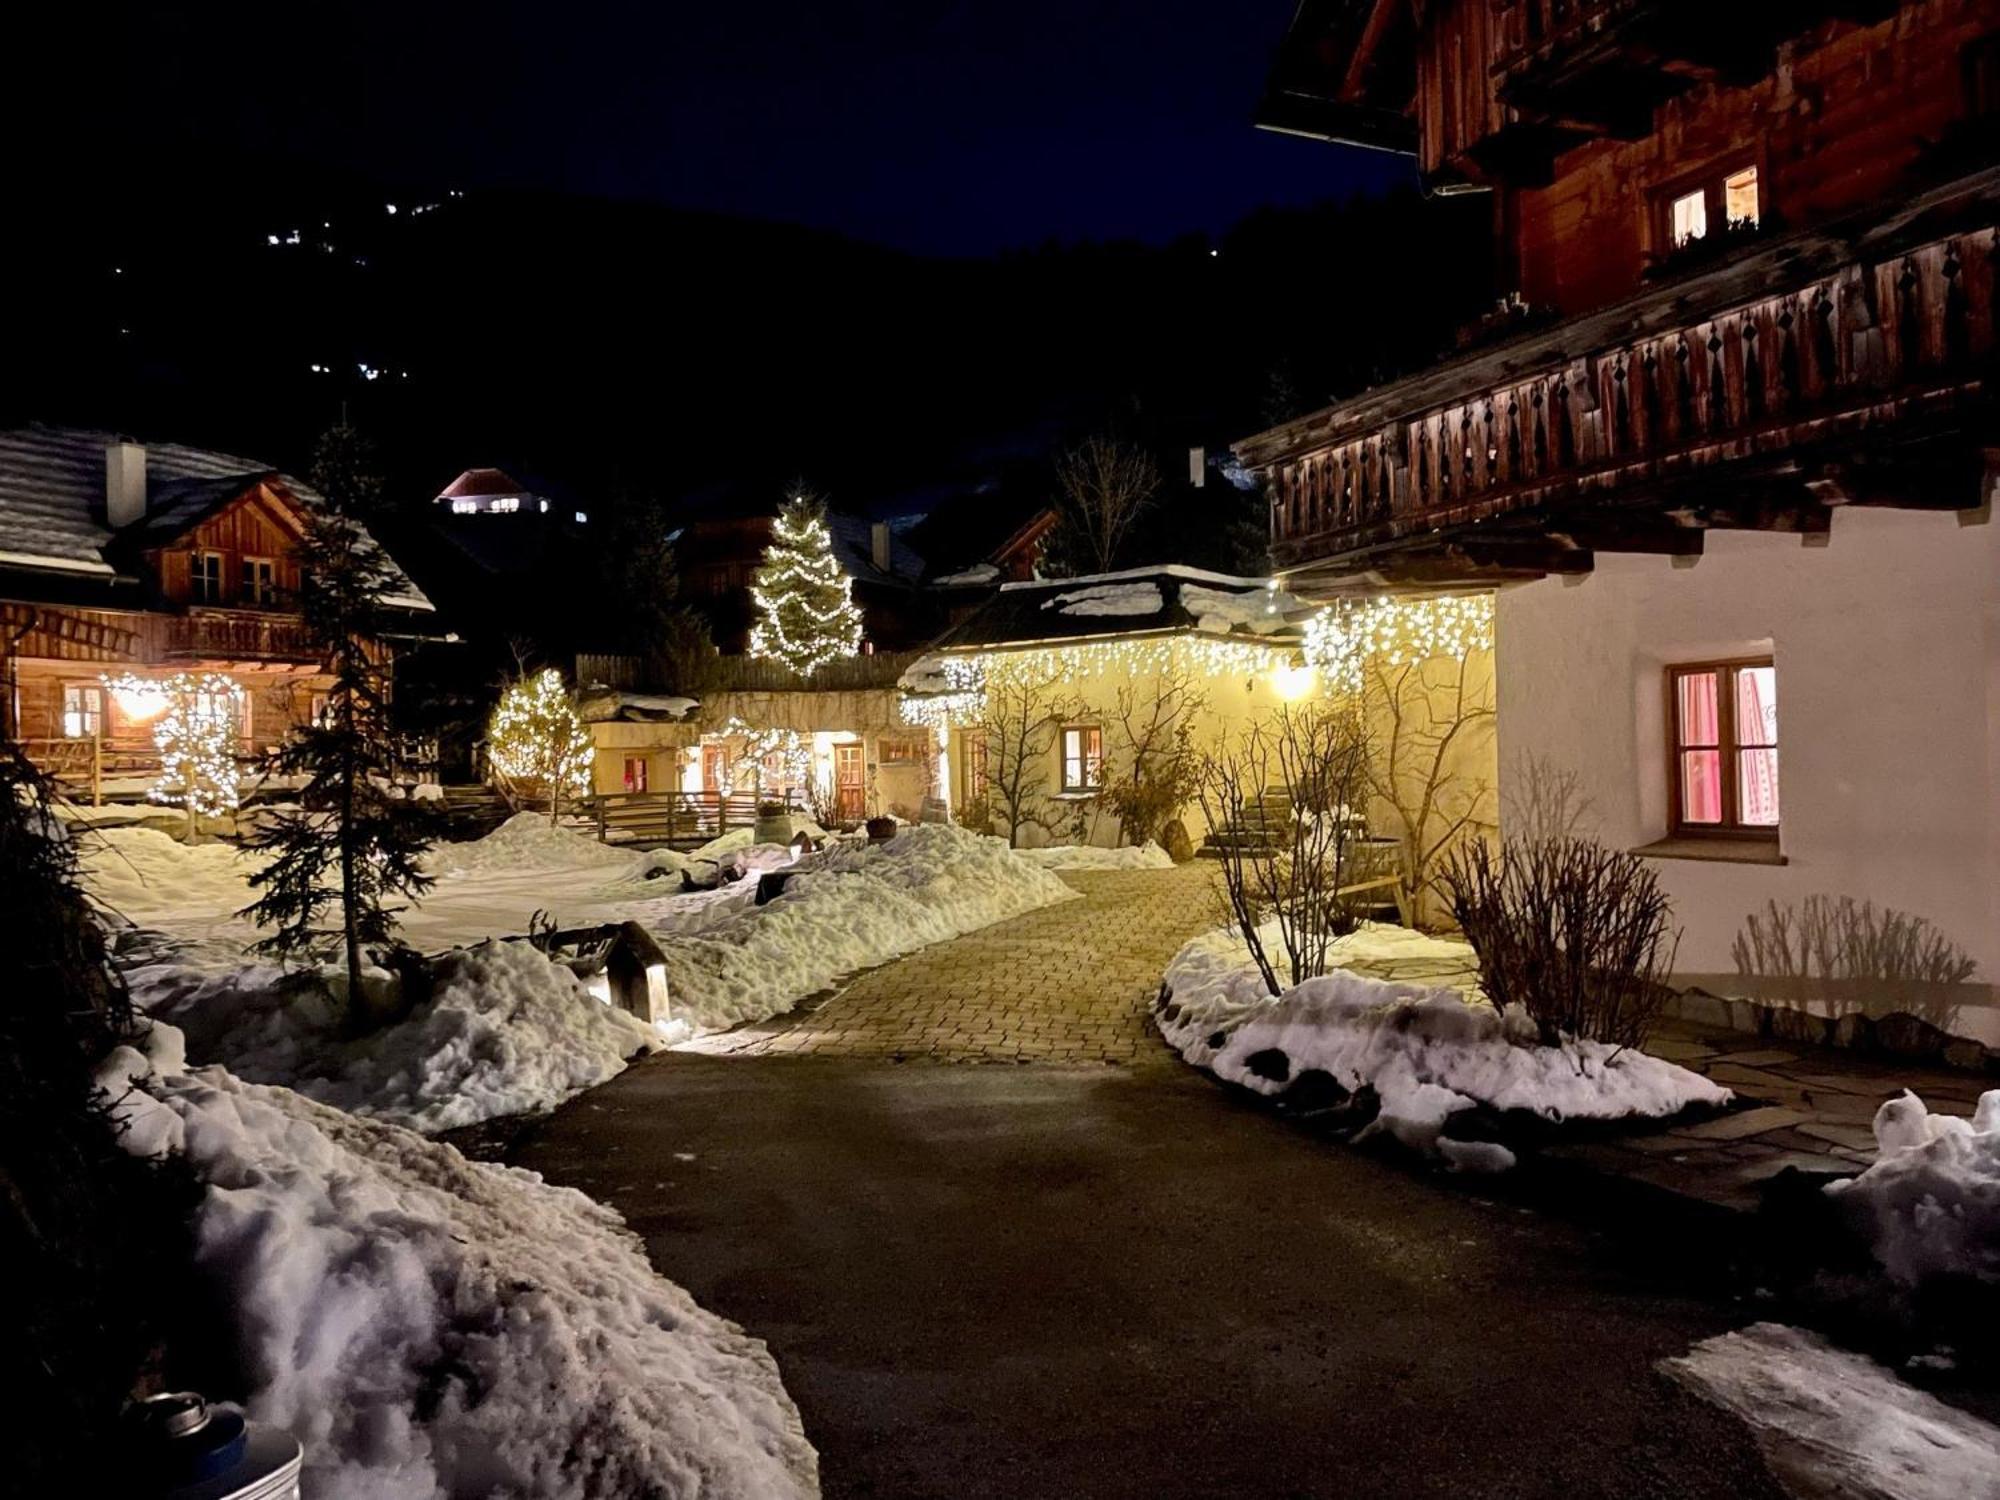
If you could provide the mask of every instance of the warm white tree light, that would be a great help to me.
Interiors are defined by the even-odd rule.
[[[192,817],[218,817],[230,813],[240,804],[242,777],[236,760],[243,718],[244,690],[237,682],[220,673],[179,673],[162,680],[140,679],[129,674],[101,678],[116,703],[135,718],[157,715],[152,735],[161,760],[161,774],[148,792],[149,801],[186,809]]]
[[[863,621],[851,598],[852,582],[835,557],[822,506],[801,494],[783,505],[773,527],[773,539],[750,586],[758,617],[749,642],[750,655],[783,662],[807,678],[830,661],[856,655],[861,645]]]
[[[587,794],[595,744],[558,671],[548,669],[512,684],[502,696],[489,724],[488,747],[492,764],[504,775],[546,788],[551,800],[551,819],[556,818],[563,793]]]

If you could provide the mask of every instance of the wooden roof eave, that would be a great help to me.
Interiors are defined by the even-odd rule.
[[[1858,258],[1880,258],[1941,232],[1941,223],[2000,213],[2000,167],[1989,167],[1904,201],[1891,214],[1781,234],[1717,266],[1650,286],[1611,306],[1454,357],[1232,444],[1232,451],[1249,469],[1266,470],[1302,455],[1454,403],[1468,394],[1518,382],[1600,349],[1677,330],[1694,317],[1724,315],[1731,307],[1760,299],[1784,282],[1806,283]]]

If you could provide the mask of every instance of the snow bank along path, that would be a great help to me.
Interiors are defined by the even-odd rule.
[[[100,1085],[123,1102],[128,1148],[144,1156],[179,1149],[208,1186],[196,1222],[198,1267],[226,1293],[251,1416],[289,1428],[307,1447],[306,1494],[393,1500],[469,1497],[653,1495],[758,1500],[817,1495],[817,1460],[765,1347],[656,1274],[615,1213],[526,1172],[478,1162],[395,1125],[360,1119],[279,1088],[246,1084],[220,1069],[186,1072],[179,1033],[156,1023],[145,1049],[117,1048],[100,1073]]]
[[[1457,988],[1383,981],[1339,967],[1366,959],[1465,959],[1466,946],[1391,927],[1366,926],[1336,943],[1329,958],[1334,970],[1270,997],[1249,960],[1247,947],[1234,929],[1220,929],[1189,942],[1168,966],[1168,1001],[1153,1013],[1165,1040],[1189,1062],[1263,1094],[1280,1094],[1307,1070],[1322,1070],[1349,1091],[1371,1085],[1382,1103],[1376,1126],[1419,1151],[1440,1155],[1457,1167],[1492,1169],[1513,1165],[1512,1153],[1492,1144],[1446,1140],[1441,1134],[1450,1115],[1479,1104],[1501,1111],[1526,1110],[1550,1120],[1669,1116],[1692,1104],[1726,1104],[1731,1093],[1686,1069],[1642,1053],[1585,1040],[1554,1047],[1539,1045],[1525,1016],[1504,1015]],[[1275,1078],[1265,1054],[1275,1050],[1285,1057],[1285,1070]],[[1270,952],[1282,953],[1274,925],[1263,936]]]
[[[1687,1355],[1661,1362],[1664,1373],[1744,1420],[1752,1428],[1772,1470],[1791,1493],[1862,1500],[2000,1500],[2000,1430],[1911,1387],[1871,1360],[1834,1348],[1809,1332],[1762,1322],[1697,1344]]]
[[[1142,845],[1114,848],[1107,848],[1085,845],[1067,845],[1015,850],[1017,856],[1041,868],[1051,870],[1136,870],[1173,868],[1173,860],[1157,842],[1149,841]]]
[[[218,972],[169,963],[135,968],[126,977],[136,1002],[152,1016],[180,1026],[198,1058],[222,1062],[246,1081],[283,1084],[331,1106],[433,1133],[503,1115],[543,1110],[618,1074],[633,1057],[657,1049],[663,1039],[655,1029],[594,997],[573,975],[525,942],[489,942],[445,955],[438,963],[434,993],[402,1020],[358,1038],[349,1037],[344,1004],[334,988],[343,975],[288,974],[262,963]]]
[[[435,851],[439,889],[404,921],[412,942],[435,943],[440,934],[475,945],[440,960],[436,992],[408,1015],[359,1039],[348,1036],[344,1010],[318,975],[288,976],[268,964],[244,964],[240,945],[255,932],[228,915],[248,903],[251,865],[227,845],[183,846],[150,829],[122,829],[85,841],[87,884],[99,900],[175,937],[165,954],[128,962],[128,980],[141,1007],[185,1030],[198,1061],[223,1063],[244,1080],[288,1085],[326,1104],[436,1132],[501,1115],[548,1108],[614,1075],[636,1054],[691,1033],[775,1015],[850,973],[1076,894],[1057,877],[990,838],[939,825],[910,826],[881,846],[846,841],[801,859],[785,846],[751,846],[741,831],[689,856],[608,849],[586,836],[522,815],[483,840]],[[488,940],[524,929],[532,910],[552,910],[563,924],[637,920],[662,942],[673,1026],[659,1034],[596,1000],[567,972],[524,944]],[[759,908],[754,877],[710,891],[681,893],[678,871],[722,856],[755,871],[792,868],[785,890]]]
[[[1879,1108],[1873,1123],[1879,1155],[1861,1175],[1827,1185],[1893,1281],[1910,1287],[1940,1276],[1959,1276],[2000,1289],[2000,1089],[1982,1093],[1972,1120],[1929,1113],[1915,1094],[1907,1090]],[[2000,1494],[2000,1470],[1995,1470],[1995,1489]]]

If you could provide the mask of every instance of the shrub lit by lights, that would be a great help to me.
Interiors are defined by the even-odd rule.
[[[782,507],[773,527],[773,538],[750,588],[757,615],[749,643],[750,655],[780,662],[808,677],[830,662],[859,653],[864,622],[851,597],[852,581],[836,559],[823,506],[806,495],[796,495]]]

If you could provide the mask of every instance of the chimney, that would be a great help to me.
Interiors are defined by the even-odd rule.
[[[121,439],[108,442],[105,451],[106,488],[106,522],[111,529],[119,529],[144,518],[147,505],[146,450],[142,444]]]
[[[1189,482],[1192,487],[1205,489],[1206,469],[1206,446],[1189,447],[1188,454]]]
[[[886,574],[891,572],[891,527],[885,522],[877,521],[871,525],[871,555],[873,564],[878,571]]]

